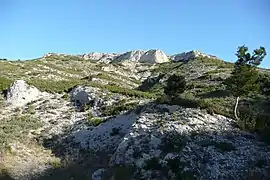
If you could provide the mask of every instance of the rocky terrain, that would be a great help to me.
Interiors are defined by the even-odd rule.
[[[233,117],[233,105],[236,99],[226,91],[221,81],[230,76],[234,64],[218,59],[214,56],[195,51],[168,56],[160,50],[137,50],[121,54],[93,53],[81,55],[69,55],[49,53],[40,58],[24,61],[0,61],[0,89],[2,93],[0,99],[0,178],[22,180],[52,180],[56,179],[75,180],[94,179],[92,180],[163,179],[189,180],[193,179],[204,180],[234,180],[255,179],[265,180],[270,179],[270,146],[256,132],[245,131]],[[176,102],[169,102],[163,92],[163,88],[169,76],[176,73],[185,75],[187,82],[187,90],[180,95],[180,99]],[[268,103],[268,97],[260,96],[263,101],[257,102],[252,102],[258,113],[269,119],[270,108]],[[243,108],[250,99],[246,97],[240,104],[239,109]],[[268,75],[269,71],[262,69],[261,73]]]

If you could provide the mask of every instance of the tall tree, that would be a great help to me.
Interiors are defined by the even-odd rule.
[[[266,55],[266,51],[264,47],[260,47],[259,49],[255,49],[252,54],[252,55],[248,52],[248,48],[244,45],[239,47],[238,48],[236,55],[238,59],[235,63],[235,65],[234,69],[229,78],[225,80],[225,83],[227,87],[227,89],[231,91],[233,95],[237,97],[235,106],[234,110],[235,118],[239,119],[237,115],[237,109],[240,97],[244,96],[250,93],[251,92],[258,92],[260,89],[260,85],[258,81],[259,75],[259,74],[257,70],[257,66],[259,66],[261,62]]]

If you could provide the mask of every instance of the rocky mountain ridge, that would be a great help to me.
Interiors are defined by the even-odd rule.
[[[127,61],[131,62],[148,63],[152,64],[159,63],[169,62],[170,60],[176,62],[181,61],[185,61],[196,58],[197,57],[204,57],[215,58],[219,59],[215,56],[206,54],[199,51],[195,50],[190,51],[172,55],[170,56],[165,54],[162,50],[156,49],[152,49],[150,50],[135,50],[126,52],[121,54],[115,53],[102,53],[94,52],[86,54],[81,55],[77,55],[75,56],[80,57],[87,60],[91,60],[102,63],[118,62]],[[58,56],[68,56],[64,54],[50,53],[48,53],[43,56],[43,58],[49,57],[53,55]]]

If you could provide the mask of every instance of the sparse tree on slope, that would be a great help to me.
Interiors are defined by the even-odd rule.
[[[172,75],[168,78],[166,87],[164,89],[164,93],[170,97],[172,98],[173,97],[177,96],[177,95],[182,93],[184,92],[186,88],[186,84],[185,77],[181,75],[178,75],[174,74]]]
[[[237,97],[235,106],[234,110],[235,118],[239,119],[237,115],[237,109],[240,97],[247,95],[251,92],[258,92],[260,88],[260,85],[258,81],[259,75],[259,74],[256,67],[259,65],[265,56],[266,55],[266,51],[264,47],[260,47],[260,48],[254,50],[252,55],[248,52],[248,48],[245,46],[239,46],[236,55],[238,59],[235,63],[235,67],[232,73],[231,72],[231,77],[226,80],[225,83],[227,87],[232,93],[233,95]]]

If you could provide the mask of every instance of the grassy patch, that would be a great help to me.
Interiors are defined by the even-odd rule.
[[[137,102],[127,103],[126,103],[122,101],[123,102],[119,102],[117,105],[107,106],[102,108],[102,112],[103,116],[111,116],[118,115],[123,111],[127,111],[133,109],[135,109],[138,105],[138,103]]]
[[[61,93],[68,90],[76,85],[81,84],[83,84],[83,82],[77,79],[72,79],[68,81],[55,81],[51,80],[33,79],[29,79],[31,80],[27,80],[27,83],[36,87],[40,90],[43,91],[54,93]]]
[[[106,90],[107,90],[113,93],[116,93],[128,96],[142,98],[153,98],[156,96],[153,94],[148,92],[144,92],[127,88],[120,87],[115,85],[103,85],[99,83],[93,82],[87,82],[87,85],[94,87],[100,88]]]
[[[9,143],[16,140],[22,140],[24,136],[26,136],[30,130],[33,130],[38,128],[42,126],[42,123],[37,119],[30,117],[32,116],[25,115],[27,116],[16,116],[14,117],[1,119],[0,130],[0,149],[3,148],[7,148]]]

